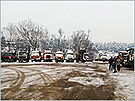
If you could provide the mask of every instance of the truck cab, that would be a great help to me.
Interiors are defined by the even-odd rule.
[[[85,61],[83,57],[84,53],[86,53],[86,52],[85,48],[81,48],[79,49],[81,50],[77,51],[76,58],[76,62],[82,61],[80,62],[85,62]]]
[[[64,53],[61,51],[57,51],[55,54],[55,62],[64,62]]]
[[[90,53],[84,53],[83,55],[83,59],[86,63],[86,61],[90,61],[89,54]]]
[[[126,51],[119,51],[119,54],[118,55],[121,61],[121,64],[123,64],[124,60],[123,61],[123,56],[127,55],[129,53]]]
[[[74,62],[74,58],[73,51],[72,50],[68,50],[66,54],[66,59],[65,57],[66,61],[67,62]]]
[[[30,57],[28,52],[26,51],[19,51],[18,54],[18,58],[19,62],[23,62],[24,61],[29,62]]]
[[[42,58],[41,55],[41,51],[32,51],[31,54],[31,61],[34,62],[32,61],[37,61],[41,62]]]
[[[16,54],[12,52],[6,52],[4,55],[4,61],[7,62],[16,62],[17,58]]]
[[[50,50],[45,50],[43,53],[43,58],[44,62],[48,62],[46,61],[52,62],[53,56],[52,51]]]
[[[134,48],[131,48],[127,50],[129,54],[128,55],[127,61],[128,67],[130,67],[134,69]]]

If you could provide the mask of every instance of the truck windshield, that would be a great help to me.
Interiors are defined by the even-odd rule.
[[[47,54],[53,54],[51,53],[44,53]]]
[[[73,55],[73,53],[68,53],[68,55]]]
[[[127,60],[127,56],[125,56],[124,55],[123,60]]]
[[[122,55],[127,55],[129,53],[122,53]]]
[[[12,56],[12,53],[6,53],[5,56]]]
[[[32,52],[32,54],[39,54],[39,52]]]
[[[84,56],[88,56],[89,58],[89,55],[88,54],[84,54]]]
[[[63,53],[56,53],[56,56],[63,56]]]
[[[128,54],[129,53],[119,53],[120,58],[121,57]]]
[[[26,55],[26,52],[19,52],[19,55]]]

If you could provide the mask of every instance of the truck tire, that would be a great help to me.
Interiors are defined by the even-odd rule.
[[[58,60],[55,60],[56,63],[58,63]]]
[[[29,59],[27,59],[26,62],[29,62]]]

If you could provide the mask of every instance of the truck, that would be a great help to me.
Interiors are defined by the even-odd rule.
[[[21,62],[25,62],[23,61],[29,62],[30,56],[29,52],[25,51],[19,51],[18,54],[18,61]]]
[[[66,54],[66,59],[65,57],[66,61],[67,62],[74,62],[74,55],[72,50],[68,50]]]
[[[41,53],[41,51],[32,51],[31,54],[31,61],[34,62],[32,61],[37,61],[41,62],[42,58]]]
[[[44,62],[48,62],[46,61],[52,62],[53,56],[52,51],[50,50],[45,50],[43,53],[43,58]]]
[[[16,62],[17,58],[16,53],[14,52],[6,52],[4,55],[4,61],[7,62]]]
[[[57,51],[55,54],[55,62],[64,62],[64,53],[61,51]]]
[[[123,66],[134,68],[134,48],[129,48],[131,49],[125,50],[129,53],[123,57],[125,57],[125,58],[123,62]]]
[[[105,61],[109,61],[109,57],[105,54],[102,54],[100,58],[99,57],[99,61],[103,61],[104,62]]]
[[[4,58],[5,52],[1,52],[1,62],[4,62]]]
[[[126,51],[119,51],[118,55],[121,61],[122,66],[124,61],[123,58],[124,56],[128,54],[128,52]]]
[[[128,66],[128,60],[129,54],[123,56],[123,61],[122,66]]]
[[[89,53],[84,53],[83,55],[83,59],[86,63],[86,61],[91,61],[89,55]]]
[[[85,62],[84,58],[83,57],[85,52],[86,54],[86,52],[85,48],[79,48],[81,49],[77,51],[76,56],[76,62],[82,61],[80,62]]]

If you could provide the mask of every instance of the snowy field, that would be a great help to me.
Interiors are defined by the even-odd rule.
[[[6,100],[134,100],[134,70],[128,69],[130,68],[121,67],[121,71],[116,73],[112,73],[114,72],[108,70],[109,65],[108,62],[94,61],[93,62],[79,63],[73,62],[75,63],[66,63],[68,62],[60,63],[55,63],[55,61],[51,62],[40,62],[18,63],[19,62],[11,63],[1,63],[1,99]]]

